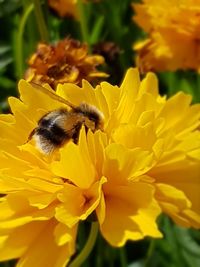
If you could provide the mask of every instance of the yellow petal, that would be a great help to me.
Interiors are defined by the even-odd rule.
[[[13,230],[8,234],[4,236],[1,235],[0,242],[0,261],[4,261],[21,257],[34,240],[36,239],[38,235],[40,235],[46,225],[46,222],[31,222],[15,229],[11,229]]]
[[[52,170],[55,174],[61,177],[67,178],[68,179],[76,185],[84,189],[89,188],[94,181],[95,179],[95,170],[94,166],[93,166],[89,155],[87,146],[86,142],[87,142],[85,134],[85,130],[83,129],[80,134],[80,138],[78,146],[71,142],[66,145],[60,151],[60,161],[54,162],[51,164]]]
[[[157,97],[159,93],[158,86],[158,80],[155,74],[150,72],[146,74],[146,76],[142,81],[140,86],[139,95],[141,95],[145,93],[149,93],[153,95],[155,97]]]
[[[101,180],[93,184],[89,189],[85,190],[81,190],[81,189],[71,185],[66,185],[64,190],[58,194],[58,198],[61,202],[61,204],[57,206],[56,211],[56,216],[55,214],[56,219],[69,227],[75,226],[74,225],[80,220],[84,220],[95,210],[98,205],[99,204],[102,193],[101,192],[102,184],[106,183],[106,178],[102,176]],[[73,204],[71,201],[73,198]]]
[[[119,104],[117,110],[117,115],[119,119],[120,123],[128,123],[130,119],[131,113],[132,115],[133,106],[134,102],[135,102],[137,94],[139,90],[140,81],[138,69],[129,68],[127,72],[120,88],[120,99]]]
[[[9,194],[6,199],[5,202],[0,203],[2,212],[4,209],[4,214],[1,213],[0,216],[1,221],[0,222],[0,232],[2,233],[10,229],[18,227],[26,224],[33,221],[42,221],[49,220],[54,214],[54,208],[50,206],[41,210],[39,210],[36,208],[30,206],[26,197],[21,194],[17,193],[15,194]]]
[[[200,216],[193,211],[191,202],[189,200],[184,193],[184,191],[179,190],[176,188],[172,186],[164,184],[156,184],[156,193],[155,197],[161,206],[164,212],[166,213],[174,219],[176,223],[180,225],[185,227],[189,227],[191,226],[196,228],[200,228]]]
[[[65,244],[73,241],[73,239],[76,235],[77,230],[77,226],[74,227],[70,229],[65,224],[59,223],[58,223],[55,228],[54,232],[55,238],[55,240],[58,245],[59,246],[63,246]]]
[[[101,132],[102,131],[98,131],[93,134],[91,131],[88,131],[87,135],[88,149],[90,156],[96,171],[98,177],[101,177],[102,173],[103,166],[105,159],[105,148],[108,142],[108,139],[106,134]]]
[[[139,89],[140,81],[139,72],[137,68],[129,68],[126,73],[122,83],[120,87],[121,91],[121,95],[124,95],[128,93],[129,97],[130,96],[132,95],[131,100],[133,100],[137,94]]]
[[[110,116],[113,113],[117,106],[119,102],[120,92],[120,91],[119,87],[115,86],[112,85],[106,82],[103,82],[97,87],[96,91],[102,91],[103,94],[106,100],[108,111]]]
[[[139,148],[132,149],[128,149],[122,146],[123,145],[114,144],[110,144],[106,149],[106,160],[104,166],[103,172],[106,178],[107,176],[108,180],[108,181],[113,183],[114,184],[118,184],[116,183],[122,184],[126,183],[129,179],[137,179],[137,177],[145,173],[150,169],[153,164],[153,159],[152,154],[147,151],[144,151]]]
[[[161,233],[157,230],[156,219],[160,211],[159,207],[155,205],[153,198],[153,187],[150,186],[144,183],[133,183],[128,186],[117,186],[111,190],[105,192],[105,202],[106,210],[105,219],[101,227],[101,232],[104,237],[111,245],[116,246],[123,246],[127,240],[136,240],[144,238],[146,236],[161,237]],[[140,225],[141,221],[143,223]]]
[[[191,102],[191,96],[187,95],[186,96],[183,92],[179,92],[168,100],[162,110],[159,115],[165,118],[165,127],[164,129],[166,130],[176,125],[185,113],[186,113]],[[181,113],[181,117],[180,115]]]
[[[112,136],[116,143],[118,143],[122,144],[126,147],[129,148],[133,148],[140,147],[141,149],[148,150],[150,151],[152,147],[157,140],[158,139],[153,124],[149,122],[149,123],[144,126],[136,126],[132,124],[128,124],[122,125],[119,127],[114,131]]]
[[[65,267],[69,260],[71,255],[74,253],[74,242],[72,241],[73,244],[66,244],[62,246],[58,246],[55,241],[54,234],[53,235],[54,231],[56,225],[54,221],[50,221],[45,227],[42,232],[42,234],[38,235],[36,239],[34,241],[28,248],[26,252],[20,259],[16,267],[36,267],[34,266],[41,267],[51,267],[53,266],[58,267]]]

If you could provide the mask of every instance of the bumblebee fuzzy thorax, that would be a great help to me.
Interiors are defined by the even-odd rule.
[[[48,154],[60,147],[65,143],[71,139],[74,143],[78,143],[79,133],[82,126],[85,126],[86,130],[90,129],[93,133],[97,130],[103,130],[104,121],[104,117],[102,113],[94,106],[90,105],[86,103],[83,103],[78,106],[70,110],[62,109],[54,110],[46,114],[38,121],[38,125],[33,131],[29,137],[29,139],[33,137],[37,146],[42,153]]]

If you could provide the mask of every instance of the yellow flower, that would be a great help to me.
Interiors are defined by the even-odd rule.
[[[48,266],[65,267],[69,260],[69,258],[74,252],[74,237],[75,228],[69,228],[53,219],[53,207],[39,208],[29,203],[29,196],[32,198],[39,196],[39,191],[36,190],[28,191],[24,185],[24,190],[22,193],[14,192],[10,193],[6,198],[1,200],[0,231],[0,260],[3,261],[16,258],[20,258],[16,266]],[[21,186],[20,183],[16,185],[16,189]],[[41,198],[45,199],[43,198],[41,193]]]
[[[200,15],[200,1],[188,0],[175,1],[171,0],[168,1],[164,0],[158,2],[149,0],[145,0],[140,4],[132,4],[136,14],[134,17],[134,21],[148,34],[148,38],[135,44],[134,48],[137,52],[136,62],[143,72],[151,70],[160,71],[183,69],[183,70],[187,69],[200,70],[200,45],[199,41],[200,23],[199,17]]]
[[[153,158],[151,154],[138,148],[128,150],[119,144],[109,144],[105,134],[98,132],[94,134],[88,131],[87,139],[84,131],[82,131],[80,137],[80,142],[78,147],[72,143],[65,146],[60,150],[60,159],[51,164],[52,170],[57,176],[67,178],[75,185],[85,191],[84,196],[93,183],[96,188],[96,184],[99,180],[102,185],[100,193],[101,197],[99,204],[96,208],[96,214],[100,225],[101,233],[108,242],[114,246],[123,246],[127,240],[135,240],[144,238],[145,236],[160,237],[161,235],[157,228],[155,220],[160,211],[158,206],[153,198],[154,190],[153,186],[142,181],[142,175],[146,170],[146,163],[151,164]],[[73,204],[73,210],[70,203],[72,197],[67,190],[59,195],[61,201],[66,203],[57,208],[56,218],[69,226],[74,225],[78,220],[86,218],[85,214],[80,209],[81,205],[77,202]],[[87,203],[91,203],[93,194],[87,196]],[[77,193],[72,199],[78,199],[80,193]],[[66,161],[67,157],[69,161],[66,167]]]
[[[48,83],[52,88],[56,88],[57,84],[71,82],[69,83],[81,84],[82,79],[85,79],[91,82],[96,80],[101,77],[107,77],[107,74],[99,71],[95,67],[104,63],[104,58],[99,55],[88,55],[87,44],[83,44],[73,39],[67,38],[63,40],[58,42],[55,46],[42,43],[39,44],[36,53],[32,55],[28,62],[29,66],[28,70],[26,72],[25,77],[27,81],[31,81],[38,84],[43,84]]]
[[[78,146],[70,141],[58,150],[49,155],[42,154],[37,148],[33,140],[27,141],[30,134],[37,125],[38,120],[47,112],[60,108],[64,108],[64,104],[50,95],[46,95],[42,90],[36,90],[28,83],[22,80],[19,85],[20,95],[20,100],[12,97],[8,99],[13,114],[0,115],[1,146],[0,155],[0,193],[6,195],[1,198],[0,209],[4,211],[0,217],[0,260],[20,258],[17,267],[29,267],[36,266],[36,261],[38,267],[47,266],[49,262],[53,262],[54,266],[65,266],[74,252],[78,221],[87,219],[91,214],[96,214],[101,232],[105,239],[114,246],[123,246],[127,240],[137,240],[148,236],[160,238],[161,234],[157,228],[156,219],[162,210],[174,219],[178,224],[200,228],[199,174],[200,168],[200,134],[199,130],[200,105],[190,106],[191,97],[182,93],[176,95],[168,100],[158,94],[157,78],[150,72],[141,83],[137,69],[129,69],[120,87],[104,82],[94,89],[88,82],[83,81],[82,88],[74,84],[59,85],[55,93],[61,97],[77,105],[84,102],[94,105],[105,115],[104,132],[98,131],[93,133],[89,130],[86,136],[85,128],[81,129]],[[43,256],[39,262],[38,258],[42,251]],[[31,235],[26,234],[31,231]]]

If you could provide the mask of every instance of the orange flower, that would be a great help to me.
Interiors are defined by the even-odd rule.
[[[148,33],[148,38],[135,44],[134,49],[138,52],[136,62],[143,72],[146,72],[150,70],[159,71],[174,71],[179,69],[187,70],[186,69],[200,70],[200,44],[199,40],[200,28],[200,1],[188,0],[182,0],[178,1],[170,0],[162,0],[158,2],[150,0],[144,0],[142,4],[133,4],[133,7],[136,13],[134,20],[144,31]]]
[[[58,83],[70,83],[81,84],[82,79],[85,79],[89,81],[92,81],[100,77],[107,77],[106,73],[100,72],[96,69],[96,66],[104,63],[104,58],[99,55],[88,55],[87,45],[79,42],[73,39],[68,38],[58,42],[55,46],[42,43],[38,45],[37,52],[30,58],[28,63],[30,67],[26,72],[25,76],[26,80],[34,82],[40,84],[48,83],[55,89]]]

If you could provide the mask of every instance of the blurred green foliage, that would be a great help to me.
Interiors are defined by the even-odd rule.
[[[164,238],[159,240],[152,240],[146,239],[142,241],[133,243],[128,243],[124,249],[115,249],[111,247],[100,237],[92,254],[83,267],[100,267],[104,266],[115,267],[119,266],[138,267],[200,267],[200,232],[193,230],[183,229],[173,224],[168,218],[163,216],[160,222],[160,227],[164,234]],[[7,111],[8,108],[6,100],[9,95],[17,95],[17,81],[24,76],[22,74],[27,67],[26,62],[30,55],[35,51],[37,43],[40,41],[40,37],[33,8],[31,8],[32,2],[28,0],[0,0],[0,106],[0,111]],[[144,33],[132,22],[133,11],[130,5],[134,0],[103,0],[96,3],[88,3],[85,7],[85,13],[86,23],[88,30],[88,42],[91,47],[100,42],[107,41],[113,42],[120,48],[120,55],[113,66],[106,66],[106,71],[110,72],[109,82],[115,83],[119,84],[126,69],[131,66],[134,66],[134,53],[132,49],[132,44],[143,37]],[[158,74],[160,85],[160,92],[170,96],[181,90],[193,96],[193,102],[200,102],[200,75],[192,71],[184,72],[178,71],[173,73],[171,72]],[[48,30],[49,39],[52,43],[69,36],[83,41],[79,22],[69,18],[61,19],[54,12],[48,8],[47,1],[43,1],[43,10]],[[0,263],[0,267],[10,267],[14,266],[14,262]],[[82,237],[82,241],[86,238]]]

